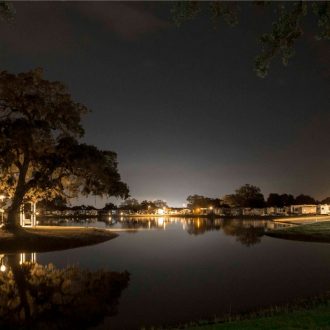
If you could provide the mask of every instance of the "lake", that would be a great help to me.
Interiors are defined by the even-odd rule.
[[[211,219],[158,218],[148,219],[135,218],[101,222],[94,220],[80,222],[74,224],[121,230],[119,237],[98,245],[61,251],[33,254],[38,264],[45,265],[51,263],[59,269],[72,265],[93,271],[104,269],[119,272],[127,271],[131,274],[127,288],[123,289],[117,303],[115,315],[103,319],[94,325],[94,329],[138,329],[145,327],[174,324],[242,312],[319,294],[330,290],[330,245],[323,243],[310,243],[281,240],[262,235],[265,228],[272,228],[276,225],[269,220]],[[63,223],[63,225],[72,225],[72,223]],[[25,258],[32,257],[27,254]]]

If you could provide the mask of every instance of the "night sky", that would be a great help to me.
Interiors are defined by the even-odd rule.
[[[138,199],[165,199],[170,205],[181,206],[189,194],[202,194],[212,197],[220,197],[247,183],[258,185],[266,196],[270,192],[299,194],[305,193],[321,199],[330,195],[330,111],[330,45],[314,40],[309,20],[303,39],[298,42],[295,56],[285,68],[276,60],[265,80],[258,78],[253,70],[253,61],[260,49],[257,37],[271,28],[270,15],[254,9],[248,4],[242,4],[241,22],[235,29],[220,23],[216,31],[206,14],[178,28],[172,22],[169,3],[37,3],[14,3],[17,12],[15,22],[11,24],[2,22],[0,30],[0,50],[1,68],[16,73],[39,67],[44,67],[46,79],[64,81],[76,100],[88,106],[93,111],[83,119],[86,130],[84,141],[118,153],[119,169],[123,179],[130,187],[131,195]],[[103,206],[104,201],[96,200],[96,206]]]

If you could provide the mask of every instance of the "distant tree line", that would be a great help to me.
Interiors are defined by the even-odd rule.
[[[225,195],[222,199],[218,198],[212,198],[201,195],[189,195],[187,198],[187,207],[191,209],[204,208],[229,207],[233,208],[236,207],[257,208],[270,207],[283,207],[292,205],[311,204],[330,204],[330,196],[320,201],[319,201],[309,195],[301,194],[295,197],[291,194],[283,193],[284,194],[270,193],[266,200],[260,188],[256,186],[248,184],[246,184],[235,190],[234,194]]]

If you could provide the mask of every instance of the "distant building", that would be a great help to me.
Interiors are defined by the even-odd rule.
[[[279,215],[284,216],[289,214],[290,212],[290,207],[267,207],[265,211],[266,211],[267,215]]]
[[[330,215],[330,205],[328,204],[321,204],[317,206],[317,213],[323,215]]]
[[[310,214],[317,214],[317,205],[311,204],[306,204],[302,205],[292,205],[290,208],[290,212],[293,214],[303,215]]]
[[[242,213],[242,215],[247,216],[264,216],[265,214],[265,209],[263,208],[243,208]]]
[[[168,209],[168,214],[174,215],[179,214],[191,214],[192,212],[189,208],[173,207],[169,208]]]
[[[219,207],[215,207],[214,209],[213,207],[213,212],[215,215],[224,216],[228,215],[230,211],[230,209],[229,208]]]
[[[235,208],[230,208],[230,215],[233,216],[241,216],[243,214],[243,210],[241,208],[237,207]]]

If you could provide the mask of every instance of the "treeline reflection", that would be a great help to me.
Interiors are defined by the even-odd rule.
[[[78,219],[54,219],[41,223],[49,225],[79,225],[109,227],[114,229],[127,230],[132,233],[142,230],[165,230],[176,224],[176,229],[180,228],[191,235],[201,235],[207,232],[214,231],[221,231],[226,235],[236,237],[236,240],[246,246],[251,246],[261,242],[261,238],[267,229],[272,229],[285,226],[285,224],[276,223],[270,220],[233,218],[191,218],[169,217],[109,217],[101,220],[96,218]]]
[[[236,240],[246,246],[251,246],[261,242],[261,238],[264,234],[266,229],[274,229],[275,227],[280,225],[268,220],[253,220],[231,219],[220,219],[198,218],[175,218],[157,217],[155,218],[121,218],[114,222],[109,223],[108,226],[115,226],[124,229],[161,229],[165,230],[174,224],[181,226],[189,235],[201,235],[211,231],[221,231],[226,235],[236,237]]]
[[[127,287],[130,275],[126,272],[121,273],[102,270],[94,271],[85,270],[78,267],[69,267],[60,269],[51,264],[44,266],[36,262],[36,254],[20,254],[0,255],[0,329],[85,329],[98,324],[106,317],[116,314],[121,291]]]

